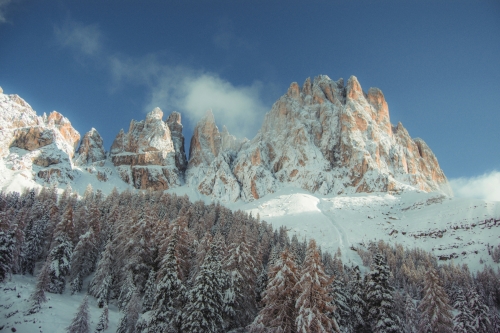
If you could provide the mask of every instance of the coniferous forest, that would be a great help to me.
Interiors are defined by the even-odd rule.
[[[334,254],[321,251],[313,240],[300,240],[295,236],[290,239],[285,228],[275,230],[263,220],[240,211],[232,211],[217,203],[191,202],[188,197],[160,192],[113,191],[107,196],[89,187],[81,198],[69,187],[59,195],[55,186],[18,193],[0,193],[0,281],[15,279],[16,274],[36,275],[37,283],[25,315],[34,316],[43,307],[49,293],[61,293],[68,290],[72,294],[88,292],[72,321],[68,323],[68,332],[90,332],[88,299],[94,297],[103,312],[97,320],[96,332],[106,332],[108,325],[108,304],[115,304],[123,314],[117,333],[146,332],[281,332],[285,333],[334,332],[423,332],[500,332],[500,272],[486,265],[482,271],[471,273],[467,267],[437,261],[433,255],[422,250],[404,248],[400,245],[374,241],[349,250],[358,252],[364,264],[360,267],[343,262],[340,250]],[[500,250],[495,247],[490,253],[495,259]]]

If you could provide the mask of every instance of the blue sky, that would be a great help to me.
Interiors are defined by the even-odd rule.
[[[295,80],[301,85],[306,78],[324,74],[334,79],[356,75],[365,91],[370,87],[380,87],[388,101],[392,123],[401,121],[412,136],[423,138],[435,153],[448,179],[497,176],[500,164],[500,1],[354,1],[117,1],[0,0],[0,84],[6,93],[18,93],[39,113],[56,110],[64,114],[82,134],[94,126],[101,134],[108,149],[121,127],[127,129],[131,119],[143,119],[146,112],[158,105],[167,114],[174,110],[182,112],[186,138],[189,142],[193,126],[206,109],[212,108],[219,126],[226,124],[230,132],[251,137],[256,133],[266,112]]]

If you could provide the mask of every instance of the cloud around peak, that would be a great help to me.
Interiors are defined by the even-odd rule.
[[[481,199],[489,201],[500,201],[500,172],[496,170],[476,177],[464,178],[463,177],[450,180],[450,184],[454,192],[456,197],[472,198]]]

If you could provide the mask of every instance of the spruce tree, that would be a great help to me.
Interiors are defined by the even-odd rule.
[[[108,328],[109,320],[109,313],[108,306],[109,305],[105,304],[102,312],[99,318],[99,320],[95,330],[95,333],[100,333],[104,331]]]
[[[141,307],[140,298],[138,293],[134,292],[130,298],[125,311],[124,315],[121,319],[117,329],[116,333],[136,333],[136,325],[140,315],[141,311]]]
[[[97,270],[90,284],[89,289],[89,294],[97,298],[98,300],[98,306],[101,308],[108,303],[112,281],[113,257],[113,243],[109,240],[98,264]]]
[[[474,319],[473,326],[475,330],[479,333],[488,332],[489,327],[490,325],[490,321],[488,317],[489,313],[489,308],[484,302],[482,297],[478,294],[474,287],[470,287],[467,293],[468,306],[471,312],[472,318]]]
[[[314,240],[310,240],[300,274],[300,279],[295,287],[298,297],[296,302],[297,316],[296,321],[297,331],[302,333],[323,332],[323,331],[330,332],[332,331],[339,332],[339,328],[336,322],[327,315],[332,313],[334,309],[331,304],[332,298],[329,294],[329,289],[332,279],[325,274],[319,251]]]
[[[224,270],[229,273],[229,289],[226,294],[231,296],[226,298],[233,308],[231,312],[234,313],[231,319],[231,328],[246,326],[255,317],[256,309],[255,295],[256,275],[256,262],[251,252],[249,242],[246,236],[246,231],[241,229],[239,237],[235,237],[235,242],[228,247],[228,253],[223,264]]]
[[[454,304],[454,308],[458,311],[453,320],[454,324],[453,332],[460,333],[478,333],[474,326],[474,319],[463,291],[463,289],[459,288],[456,296],[456,300]]]
[[[48,257],[50,261],[49,271],[50,281],[47,291],[54,293],[58,293],[62,294],[65,288],[66,278],[65,278],[70,272],[71,267],[70,262],[72,254],[72,245],[68,238],[64,234],[55,239],[54,243],[56,244],[51,251]]]
[[[88,301],[88,297],[85,296],[78,310],[69,327],[67,327],[67,333],[90,333],[90,318]]]
[[[352,332],[353,328],[352,323],[350,320],[351,308],[350,310],[349,300],[352,298],[347,289],[340,279],[335,279],[331,285],[332,305],[334,307],[334,311],[332,312],[333,318],[338,325],[341,332],[344,333],[348,333]]]
[[[296,332],[296,325],[295,320],[297,316],[297,311],[295,305],[298,295],[296,287],[298,280],[298,271],[295,256],[286,248],[281,254],[280,258],[276,260],[274,265],[270,267],[268,277],[268,283],[262,299],[263,308],[259,312],[250,328],[250,333],[276,332],[289,333]]]
[[[183,331],[195,333],[213,333],[222,332],[224,324],[223,319],[223,311],[224,307],[223,296],[225,279],[221,264],[221,255],[222,241],[220,236],[216,236],[214,239],[196,278],[193,286],[189,293],[188,302],[185,311],[185,317],[183,317],[182,328]]]
[[[182,309],[186,299],[186,289],[180,278],[179,258],[176,257],[176,240],[174,237],[169,244],[164,258],[160,270],[162,277],[156,287],[156,292],[151,309],[152,314],[148,323],[148,332],[152,333],[171,332],[179,332],[182,322]]]
[[[95,251],[96,246],[95,242],[95,238],[92,230],[80,236],[79,240],[72,254],[71,261],[71,270],[70,274],[71,288],[71,293],[73,294],[81,291],[83,283],[83,279],[91,273],[94,267],[93,266],[92,258]]]
[[[432,266],[427,272],[425,276],[423,295],[424,295],[418,307],[418,309],[421,315],[419,325],[419,333],[436,332],[445,333],[452,332],[453,324],[451,309],[447,296],[439,278],[437,271]]]
[[[389,268],[382,254],[378,253],[373,257],[372,269],[367,276],[366,291],[366,305],[368,310],[367,317],[373,332],[376,333],[388,333],[392,332],[396,333],[401,331],[399,323],[400,319],[395,315],[393,310],[394,304],[393,295],[392,297],[393,289],[389,281],[390,275]]]
[[[355,332],[360,331],[365,324],[364,320],[366,304],[364,300],[364,287],[363,282],[360,271],[358,266],[354,266],[352,270],[351,278],[347,286],[350,295],[349,302],[349,308],[350,310],[349,319],[350,324]]]

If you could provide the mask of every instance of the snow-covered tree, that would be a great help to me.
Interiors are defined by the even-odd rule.
[[[95,333],[100,333],[104,331],[108,328],[109,320],[109,313],[108,306],[106,303],[103,308],[103,310],[99,318],[99,320],[95,330]]]
[[[136,333],[136,325],[140,315],[141,311],[141,304],[140,298],[137,292],[134,292],[129,301],[124,315],[121,319],[117,329],[116,333]]]
[[[226,279],[223,272],[221,262],[221,255],[222,241],[220,236],[216,236],[214,239],[196,278],[193,286],[189,293],[188,301],[182,323],[182,330],[187,332],[198,333],[214,333],[223,331],[223,311],[224,307],[223,296],[223,288]]]
[[[404,329],[406,333],[415,333],[417,332],[418,322],[419,322],[418,317],[418,312],[414,302],[412,298],[409,294],[406,294],[405,302],[404,307],[404,315],[405,313],[404,322]]]
[[[373,257],[372,268],[368,275],[366,286],[366,304],[368,311],[367,318],[374,333],[388,333],[392,332],[396,333],[401,331],[401,328],[399,324],[400,320],[394,313],[393,308],[394,302],[392,294],[393,290],[389,280],[390,276],[390,272],[388,267],[382,254],[378,253]]]
[[[143,309],[145,312],[151,310],[154,302],[155,301],[156,291],[156,282],[155,284],[156,276],[156,272],[152,269],[151,269],[148,276],[148,279],[145,286],[144,291],[143,299],[142,303]]]
[[[347,288],[349,291],[350,296],[349,301],[349,310],[350,308],[349,320],[350,324],[355,332],[360,331],[365,324],[364,320],[366,304],[364,300],[364,287],[363,282],[360,271],[358,265],[352,268],[351,280],[348,283]]]
[[[98,305],[100,308],[107,304],[109,297],[112,282],[113,256],[112,250],[113,244],[109,241],[99,261],[96,273],[94,275],[89,287],[89,294],[97,298],[98,300]]]
[[[13,259],[13,248],[15,243],[12,236],[5,232],[0,231],[0,282],[2,282],[8,275],[10,273]]]
[[[468,332],[473,333],[477,333],[477,332],[474,326],[474,319],[473,317],[463,290],[460,288],[457,293],[456,300],[454,304],[454,308],[458,311],[453,320],[454,323],[453,332],[460,333],[466,333]]]
[[[331,303],[334,309],[332,313],[333,317],[335,321],[338,325],[341,332],[345,333],[349,333],[353,331],[352,323],[350,319],[351,310],[350,307],[349,300],[352,297],[349,295],[349,291],[341,280],[335,279],[332,284],[331,287],[332,302]]]
[[[255,290],[257,265],[255,259],[252,255],[249,242],[246,235],[246,231],[241,229],[238,233],[240,237],[234,237],[235,242],[229,245],[226,257],[223,264],[224,269],[229,275],[229,288],[226,294],[226,303],[230,303],[232,308],[231,324],[231,328],[246,326],[254,317],[256,313]]]
[[[83,283],[83,279],[91,273],[94,267],[93,258],[95,251],[96,246],[95,241],[95,237],[92,230],[80,236],[79,240],[72,254],[71,261],[71,270],[70,274],[71,288],[71,293],[73,294],[81,291]]]
[[[296,321],[297,331],[301,333],[318,332],[330,332],[332,331],[339,332],[339,328],[336,322],[329,316],[334,310],[331,304],[332,298],[329,294],[329,289],[332,279],[325,274],[319,251],[314,240],[310,240],[300,274],[300,279],[295,287],[298,297],[296,302],[297,316]]]
[[[437,272],[433,267],[430,267],[425,275],[424,288],[423,292],[424,296],[420,302],[418,309],[421,315],[420,318],[418,332],[422,333],[433,332],[438,332],[443,333],[452,332],[453,324],[451,309],[447,296],[444,289],[441,285],[441,281]]]
[[[35,289],[33,293],[30,297],[31,304],[29,309],[24,313],[27,315],[38,313],[41,307],[41,303],[46,302],[45,290],[47,289],[50,282],[49,269],[49,262],[46,261],[41,270],[39,274],[37,279],[37,283]]]
[[[78,309],[78,310],[69,327],[67,327],[67,333],[90,333],[90,317],[88,301],[88,297],[85,296],[81,304]]]
[[[485,303],[483,299],[477,292],[474,287],[470,287],[468,291],[466,297],[468,302],[468,308],[470,309],[473,320],[473,327],[478,333],[487,332],[489,328],[490,324],[489,315],[489,307]]]
[[[183,306],[186,301],[186,289],[180,278],[179,269],[180,260],[176,256],[176,238],[173,238],[169,244],[164,258],[160,270],[162,278],[157,284],[155,297],[153,301],[150,320],[147,324],[148,326],[148,332],[152,333],[171,332],[179,332],[181,326],[182,312]]]
[[[52,249],[48,257],[50,261],[49,271],[50,281],[47,291],[54,293],[61,293],[65,290],[66,277],[70,272],[71,267],[70,262],[72,254],[72,245],[68,238],[62,235],[55,239],[54,243],[56,244]]]
[[[263,308],[259,312],[251,326],[250,332],[254,333],[273,332],[289,333],[296,332],[296,326],[295,321],[297,314],[295,305],[298,295],[295,287],[298,281],[298,270],[296,266],[296,260],[293,254],[286,248],[281,254],[281,256],[269,270],[267,286],[262,299]]]

